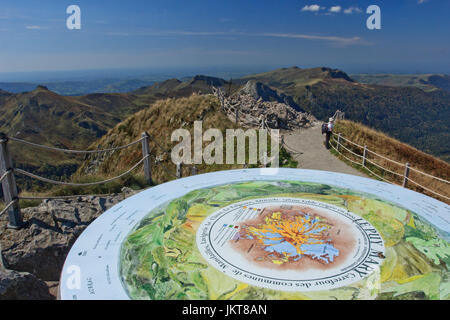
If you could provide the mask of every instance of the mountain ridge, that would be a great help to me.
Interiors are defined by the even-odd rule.
[[[0,90],[0,130],[7,134],[35,142],[63,148],[84,149],[129,116],[156,103],[167,98],[175,98],[188,97],[193,94],[209,94],[216,85],[228,95],[233,95],[243,90],[258,99],[287,104],[299,112],[308,112],[320,120],[326,120],[338,109],[346,113],[346,118],[384,132],[427,153],[435,155],[446,161],[450,161],[450,146],[449,125],[446,120],[450,118],[450,93],[442,89],[427,92],[415,87],[394,87],[359,83],[339,69],[321,67],[306,69],[292,67],[279,69],[228,81],[220,78],[201,75],[197,75],[181,81],[174,78],[153,84],[128,93],[95,93],[79,96],[61,96],[42,85],[29,92],[15,94],[4,90]],[[60,163],[65,168],[74,168],[81,162],[53,153],[35,153],[34,149],[20,147],[12,145],[14,160],[21,166],[38,170],[48,170],[56,175],[62,170],[56,168]]]

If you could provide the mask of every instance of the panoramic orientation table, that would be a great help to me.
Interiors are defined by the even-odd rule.
[[[61,276],[60,299],[376,299],[416,298],[423,299],[445,299],[450,297],[450,275],[446,267],[450,262],[450,205],[401,187],[371,179],[333,172],[297,169],[274,168],[223,171],[199,175],[176,180],[147,189],[119,203],[102,214],[81,234],[69,252]]]

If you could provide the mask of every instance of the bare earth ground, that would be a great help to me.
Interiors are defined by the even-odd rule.
[[[343,162],[333,155],[326,148],[324,144],[325,135],[321,135],[321,123],[315,122],[311,128],[304,129],[300,129],[293,131],[289,131],[282,133],[284,136],[284,141],[287,146],[286,150],[291,153],[292,157],[298,162],[298,168],[308,169],[330,171],[355,175],[365,177],[367,176]]]

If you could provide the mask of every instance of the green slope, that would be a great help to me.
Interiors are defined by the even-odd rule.
[[[325,68],[303,69],[294,67],[281,69],[270,72],[248,76],[239,80],[243,82],[250,79],[254,79],[272,87],[282,93],[292,96],[295,103],[321,120],[326,120],[338,109],[345,112],[347,119],[360,122],[368,126],[386,133],[423,151],[439,157],[446,161],[450,161],[450,139],[448,118],[450,120],[450,92],[443,90],[434,90],[429,93],[414,87],[396,87],[362,84],[354,81],[342,71]]]
[[[450,76],[446,75],[432,74],[352,74],[351,77],[355,80],[361,83],[370,84],[389,86],[397,86],[406,87],[408,86],[417,87],[426,91],[431,91],[439,89],[450,91]]]

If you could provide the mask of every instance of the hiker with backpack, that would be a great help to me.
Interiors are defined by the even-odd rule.
[[[322,125],[322,134],[326,134],[325,141],[325,145],[327,149],[330,149],[330,145],[329,142],[333,131],[334,125],[334,120],[331,116],[331,118],[329,118],[329,122]]]

